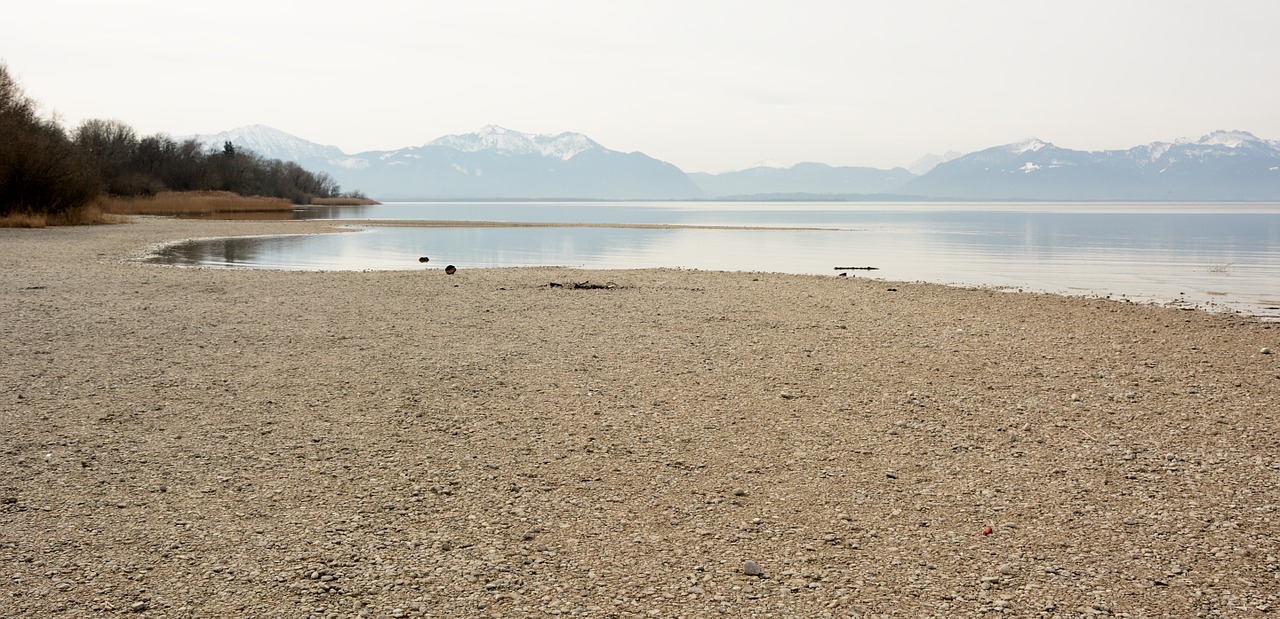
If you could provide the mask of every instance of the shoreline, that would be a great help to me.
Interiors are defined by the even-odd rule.
[[[1270,322],[1280,322],[1280,301],[1268,299],[1240,300],[1225,292],[1206,290],[1188,297],[1115,291],[1095,291],[1091,288],[1065,286],[1055,289],[1037,288],[1031,285],[964,281],[927,281],[931,283],[960,288],[978,288],[1008,292],[1026,292],[1040,294],[1052,294],[1090,299],[1107,299],[1122,302],[1251,317]],[[331,226],[330,232],[349,232],[382,227],[461,228],[591,228],[659,230],[708,230],[853,231],[857,228],[789,227],[671,224],[636,224],[469,221],[461,220],[385,220],[328,219],[324,220],[299,220],[295,222],[322,223]],[[415,270],[417,264],[407,264],[396,267],[384,266],[342,269],[318,267],[303,270]],[[839,275],[840,267],[829,272],[760,271],[778,274],[807,275]],[[920,281],[883,276],[863,275],[864,279],[889,283],[904,281]],[[511,265],[507,266],[485,266],[469,268],[535,268],[549,265]],[[217,240],[217,236],[195,239],[183,239],[166,243],[170,245],[207,240]],[[248,235],[261,237],[290,236],[294,234],[272,234],[268,235]],[[597,267],[579,267],[595,271]]]
[[[119,226],[0,231],[0,526],[0,615],[134,612],[142,616],[778,616],[956,616],[990,612],[1023,616],[1245,616],[1275,611],[1280,589],[1280,370],[1279,326],[1253,318],[1089,298],[853,278],[683,270],[465,269],[450,277],[438,271],[286,271],[159,267],[130,261],[147,246],[176,239],[327,231],[332,221],[234,222],[145,218]],[[587,291],[549,285],[584,281],[615,286]]]

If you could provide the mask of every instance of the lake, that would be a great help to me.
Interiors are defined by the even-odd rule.
[[[159,263],[250,268],[328,270],[437,269],[451,263],[460,269],[548,265],[596,269],[660,267],[837,275],[836,267],[876,267],[874,271],[847,271],[850,276],[1125,298],[1140,302],[1173,303],[1280,318],[1280,204],[789,202],[588,202],[446,203],[440,202],[298,209],[296,218],[342,220],[361,229],[361,233],[208,240],[171,246],[148,260]],[[388,225],[392,222],[485,222],[451,227]],[[551,226],[496,226],[494,221]]]

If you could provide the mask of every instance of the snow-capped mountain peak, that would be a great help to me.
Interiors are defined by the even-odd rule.
[[[1028,138],[1028,139],[1009,145],[1009,149],[1013,152],[1019,154],[1038,151],[1047,146],[1051,145],[1037,138]]]
[[[219,149],[227,142],[231,142],[237,146],[250,150],[268,158],[290,161],[300,161],[308,159],[342,159],[347,157],[338,147],[324,145],[306,140],[269,126],[254,124],[225,131],[215,134],[200,134],[188,136],[208,148]]]
[[[1270,144],[1267,140],[1262,140],[1249,132],[1236,130],[1229,131],[1225,130],[1217,130],[1198,138],[1180,138],[1175,140],[1175,144],[1184,145],[1211,146],[1221,146],[1227,148],[1238,148],[1247,144],[1266,146]]]
[[[473,133],[457,135],[447,135],[432,141],[427,145],[450,148],[464,152],[496,151],[508,154],[535,154],[567,160],[585,151],[604,148],[582,134],[566,132],[555,135],[544,135],[530,134],[511,130],[495,125],[488,125]]]

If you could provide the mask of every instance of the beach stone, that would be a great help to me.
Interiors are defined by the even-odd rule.
[[[1267,347],[1265,347],[1261,349],[1260,353],[1264,355],[1268,355],[1272,354],[1272,350]]]
[[[546,281],[582,281],[582,272],[555,268],[468,270],[464,278],[440,278],[439,257],[411,272],[290,273],[123,266],[118,259],[151,240],[246,233],[322,231],[310,222],[215,223],[146,218],[126,226],[58,227],[55,233],[0,229],[8,286],[0,286],[1,382],[12,383],[0,443],[1,615],[391,616],[647,616],[874,617],[1088,616],[1097,602],[1114,612],[1170,617],[1253,612],[1277,605],[1274,477],[1280,466],[1269,439],[1280,434],[1280,417],[1257,413],[1280,405],[1275,354],[1254,358],[1280,327],[1252,320],[1073,298],[905,284],[904,296],[878,295],[886,284],[818,278],[660,270],[627,272],[622,294],[571,298],[546,288]],[[54,297],[19,291],[24,278],[59,284]],[[950,332],[963,314],[964,346]]]

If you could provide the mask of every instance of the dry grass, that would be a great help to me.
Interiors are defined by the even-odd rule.
[[[106,212],[102,202],[104,198],[100,196],[92,202],[77,210],[61,214],[46,216],[46,224],[52,226],[120,224],[127,220],[123,216]]]
[[[36,213],[14,213],[0,218],[0,228],[44,228],[50,226],[94,225],[123,223],[125,219],[121,216],[104,212],[101,202],[100,198],[80,208],[56,214]]]
[[[294,205],[287,199],[241,196],[228,192],[203,191],[199,192],[163,192],[153,197],[118,197],[102,195],[83,207],[56,214],[29,212],[12,213],[0,218],[0,228],[44,228],[50,226],[117,224],[126,221],[125,215],[178,215],[193,216],[223,213],[239,213],[253,215],[266,215],[270,218],[287,218],[291,216]]]
[[[259,212],[292,211],[295,205],[287,199],[255,196],[247,197],[229,192],[215,191],[198,191],[196,192],[163,192],[151,197],[104,197],[99,200],[104,213],[113,214],[156,215],[185,215],[206,214],[222,212]]]
[[[317,206],[355,206],[376,205],[380,202],[366,198],[338,197],[332,198],[313,198],[310,204]]]
[[[44,228],[47,224],[45,214],[15,213],[0,217],[0,228]]]

